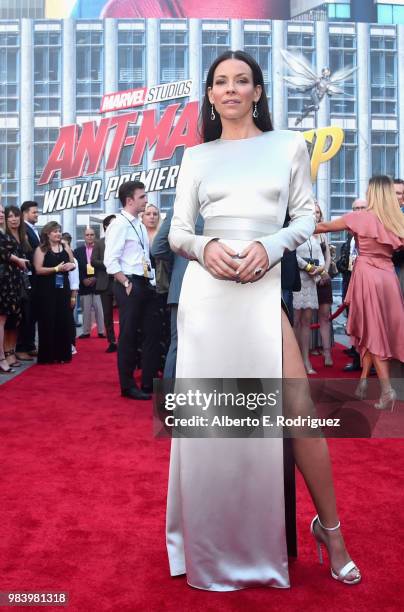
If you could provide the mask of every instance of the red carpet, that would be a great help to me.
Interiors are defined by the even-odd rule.
[[[334,365],[333,367],[324,367],[324,360],[322,355],[318,356],[310,355],[310,360],[314,369],[317,373],[317,375],[312,375],[311,378],[358,378],[361,373],[355,372],[344,372],[343,367],[348,364],[352,364],[352,359],[342,351],[346,348],[340,344],[336,344],[332,350],[332,354]]]
[[[365,611],[403,609],[403,555],[404,509],[403,494],[404,452],[402,440],[330,440],[341,518],[349,547],[364,576],[361,585],[350,587],[332,581],[327,568],[318,565],[308,527],[314,511],[299,476],[298,485],[299,559],[291,564],[292,589],[284,590],[258,588],[229,593],[210,593],[189,588],[183,577],[173,579],[169,577],[164,538],[165,499],[169,450],[168,441],[153,439],[150,404],[133,402],[119,397],[114,355],[105,354],[106,340],[93,339],[78,341],[79,352],[71,364],[56,366],[34,366],[12,381],[0,387],[1,425],[0,591],[13,590],[68,591],[70,595],[69,610],[84,612],[118,612],[174,610],[195,611],[288,610]]]

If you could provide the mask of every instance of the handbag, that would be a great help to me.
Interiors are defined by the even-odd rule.
[[[28,300],[29,298],[29,291],[31,290],[31,286],[30,279],[29,275],[25,273],[21,273],[21,281],[20,296],[21,300]]]
[[[155,267],[156,271],[156,290],[158,294],[163,294],[168,293],[170,281],[170,267],[169,262],[165,261],[166,260],[157,259]]]
[[[332,278],[336,277],[339,273],[336,263],[334,260],[331,260],[331,261],[328,272],[329,276]]]
[[[339,259],[336,262],[336,267],[339,273],[345,273],[349,271],[350,244],[351,238],[342,245]]]

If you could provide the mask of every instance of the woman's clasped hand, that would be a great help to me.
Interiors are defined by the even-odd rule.
[[[58,269],[59,272],[69,272],[75,269],[75,264],[71,262],[66,262],[68,263],[59,264]]]
[[[267,253],[263,245],[258,242],[254,242],[248,245],[241,253],[237,253],[227,245],[217,240],[213,240],[206,245],[204,253],[204,261],[206,269],[216,278],[223,280],[232,280],[242,283],[249,283],[254,282],[262,278],[269,268],[269,261]]]

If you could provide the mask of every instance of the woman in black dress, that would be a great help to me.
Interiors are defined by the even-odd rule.
[[[73,254],[69,246],[61,243],[61,226],[56,222],[49,222],[43,228],[41,234],[41,245],[35,250],[34,261],[37,278],[35,290],[35,297],[38,321],[38,363],[71,362],[71,293],[68,272],[74,269]]]
[[[4,352],[4,330],[6,322],[15,327],[17,327],[21,319],[21,272],[27,270],[27,260],[18,256],[15,252],[15,246],[10,237],[6,232],[4,208],[0,203],[0,373],[9,373],[14,371],[6,359]]]
[[[5,326],[4,349],[6,359],[11,367],[20,367],[21,364],[16,355],[17,334],[26,323],[27,317],[27,302],[31,286],[30,282],[29,269],[32,263],[32,249],[28,241],[24,222],[21,211],[17,206],[12,205],[6,207],[5,212],[6,228],[6,232],[13,246],[13,252],[18,258],[26,260],[28,269],[24,271],[13,266],[13,281],[22,315],[16,321],[15,317],[9,317]]]

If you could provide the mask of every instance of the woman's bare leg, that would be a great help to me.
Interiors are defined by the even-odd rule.
[[[326,364],[332,364],[331,347],[330,320],[329,322],[330,310],[330,304],[320,304],[319,307],[318,316],[320,328],[320,332],[322,343],[323,348],[323,352]]]
[[[372,355],[367,350],[363,357],[362,362],[362,366],[361,379],[365,379],[369,377],[371,366],[372,368],[373,360]]]
[[[4,329],[4,349],[5,353],[10,352],[8,351],[12,350],[12,339],[11,330]]]
[[[326,438],[305,438],[301,437],[293,439],[294,456],[298,467],[303,476],[322,524],[326,527],[333,527],[337,525],[339,519],[337,510],[331,466]],[[288,379],[307,379],[304,366],[296,340],[286,315],[282,311],[283,357],[283,378]],[[328,547],[331,565],[336,573],[351,559],[346,549],[341,530],[328,532],[319,528],[315,531]],[[299,393],[299,397],[303,397],[308,386],[302,382],[302,389],[303,393]],[[348,574],[347,579],[353,579],[356,575],[354,570]],[[311,408],[307,406],[307,414]]]
[[[309,356],[310,338],[311,332],[312,312],[313,312],[311,308],[306,308],[301,310],[301,316],[300,339],[300,347],[304,365],[308,372],[312,367]]]
[[[389,366],[389,362],[387,360],[383,360],[379,357],[373,354],[372,358],[376,371],[381,387],[382,394],[390,391],[391,387]]]
[[[301,309],[294,309],[294,314],[293,319],[294,323],[293,328],[299,347],[300,347],[300,339],[301,319]]]
[[[17,338],[17,332],[14,328],[9,330],[5,330],[4,335],[4,348],[5,352],[15,351]],[[11,366],[16,360],[15,355],[10,355],[6,360]]]

